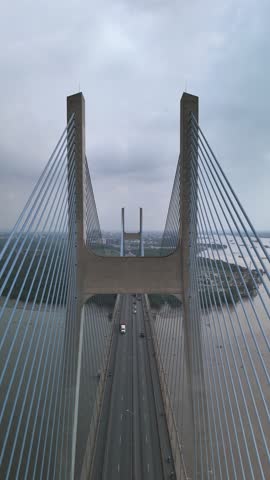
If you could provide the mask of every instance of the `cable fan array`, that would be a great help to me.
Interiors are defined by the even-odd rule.
[[[175,461],[175,468],[179,473],[182,480],[190,477],[192,473],[190,466],[192,464],[193,440],[190,427],[192,420],[193,422],[190,393],[187,387],[188,381],[188,372],[187,357],[186,338],[180,300],[173,296],[161,296],[149,295],[150,306],[153,310],[153,314],[150,318],[152,325],[153,334],[157,356],[157,361],[159,365],[159,370],[166,393],[169,409],[167,413],[168,428],[171,433],[171,441],[172,449]]]
[[[181,161],[181,157],[179,156],[171,195],[165,226],[161,241],[160,252],[160,256],[165,256],[170,254],[174,252],[177,247],[179,242],[180,225],[180,205],[179,201],[180,197],[180,177]]]
[[[98,408],[102,392],[103,383],[102,378],[106,371],[107,361],[110,348],[113,327],[116,313],[120,310],[115,308],[115,304],[116,300],[115,295],[96,295],[89,300],[84,306],[84,314],[85,318],[82,351],[81,384],[79,400],[78,435],[77,441],[75,471],[75,478],[80,478],[84,462],[87,455],[87,447],[90,439],[94,438],[98,415],[99,413]]]
[[[61,449],[61,440],[65,433],[60,423],[63,391],[62,374],[65,343],[64,338],[67,297],[74,289],[74,252],[73,248],[75,231],[69,228],[69,222],[74,223],[75,166],[74,121],[72,116],[14,228],[7,238],[0,255],[0,288],[1,300],[0,317],[1,339],[1,382],[3,386],[1,398],[1,421],[2,427],[1,478],[54,478],[58,459],[55,454]],[[73,406],[70,404],[65,407],[71,412]]]
[[[98,216],[94,194],[88,166],[87,160],[85,157],[85,173],[84,180],[85,202],[85,216],[86,242],[86,246],[97,254],[104,255],[105,253],[102,235]]]
[[[191,341],[188,358],[186,352],[188,344],[181,305],[172,297],[164,297],[152,322],[158,345],[158,349],[165,377],[177,433],[177,441],[173,447],[180,449],[184,465],[183,478],[188,478],[193,471],[194,478],[267,478],[269,469],[269,401],[270,397],[269,382],[269,278],[269,259],[270,238],[260,238],[252,225],[217,160],[194,116],[190,115],[190,140],[191,190],[190,215],[190,274],[191,280],[189,300]],[[188,432],[188,423],[193,416],[195,428],[192,446]],[[192,397],[189,396],[189,364]],[[189,398],[192,398],[192,412],[189,411]],[[172,218],[171,198],[168,217]]]

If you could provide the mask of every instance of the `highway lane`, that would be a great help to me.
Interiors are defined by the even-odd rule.
[[[148,354],[147,343],[148,339],[147,338],[141,301],[137,301],[136,326],[136,330],[138,354],[138,362],[139,380],[137,390],[139,398],[140,420],[140,441],[143,459],[142,463],[143,469],[143,478],[148,478],[149,480],[162,479],[163,477],[161,457],[161,452],[159,446],[159,435],[155,409],[155,401],[151,381],[151,375]],[[145,338],[139,335],[144,332]]]
[[[119,324],[115,329],[112,349],[109,364],[109,369],[113,376],[108,376],[103,403],[100,426],[96,443],[96,449],[91,478],[95,480],[109,480],[113,479],[126,480],[139,480],[143,479],[156,480],[168,478],[167,473],[172,470],[172,465],[164,466],[164,458],[171,455],[169,440],[166,429],[163,428],[162,432],[167,438],[159,440],[160,422],[164,421],[164,417],[160,417],[160,411],[156,412],[156,405],[162,410],[161,394],[158,380],[154,379],[151,370],[150,356],[153,352],[148,330],[146,326],[141,301],[137,301],[130,295],[123,295],[120,317],[127,325],[127,334],[121,335],[119,331]],[[133,305],[136,301],[137,312],[133,314]],[[140,336],[140,332],[145,332],[145,338]]]
[[[132,438],[131,434],[133,421],[132,416],[132,339],[132,324],[131,303],[128,297],[124,297],[121,315],[121,319],[127,323],[127,333],[123,335],[117,332],[119,337],[113,374],[113,381],[110,406],[110,410],[107,434],[107,442],[105,450],[103,471],[102,476],[103,480],[111,478],[132,478],[132,442]]]

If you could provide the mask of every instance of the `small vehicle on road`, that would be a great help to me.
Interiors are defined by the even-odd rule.
[[[141,332],[140,335],[141,338],[144,338],[145,336],[144,332]]]
[[[121,323],[120,326],[120,332],[121,334],[125,334],[126,332],[126,324],[125,323]]]

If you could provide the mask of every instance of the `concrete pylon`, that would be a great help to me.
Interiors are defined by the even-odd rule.
[[[180,112],[180,153],[181,157],[180,170],[180,213],[181,225],[180,229],[181,273],[182,287],[183,321],[185,336],[185,347],[190,400],[193,406],[193,431],[194,445],[198,445],[201,440],[205,449],[206,454],[202,466],[200,459],[196,457],[198,452],[194,452],[195,457],[194,470],[191,478],[209,478],[207,454],[209,451],[208,424],[205,381],[204,377],[201,332],[200,319],[196,313],[200,311],[199,304],[199,294],[196,289],[197,281],[194,277],[193,266],[197,253],[197,186],[198,166],[196,151],[197,147],[197,132],[194,139],[194,128],[191,135],[191,114],[198,123],[199,109],[199,100],[197,96],[184,93],[181,99]],[[193,147],[193,155],[190,154]],[[201,466],[204,471],[200,471]],[[191,180],[193,175],[193,183]]]
[[[140,208],[140,256],[143,257],[144,255],[144,248],[143,231],[143,210],[144,209]]]
[[[124,236],[125,230],[125,222],[124,211],[124,207],[122,207],[121,212],[121,238],[120,255],[121,257],[125,256],[125,240]]]
[[[139,232],[126,232],[125,229],[125,212],[124,207],[122,207],[121,212],[121,238],[120,255],[121,257],[125,256],[125,240],[139,240],[139,244],[140,254],[141,257],[144,256],[143,232],[142,228],[143,214],[143,210],[140,206],[139,215],[140,213],[139,221],[140,227]]]
[[[71,436],[71,445],[72,451],[67,453],[70,457],[70,479],[74,480],[78,416],[78,411],[81,371],[81,364],[83,337],[84,320],[83,297],[83,270],[82,266],[83,258],[83,250],[86,238],[85,217],[84,188],[83,190],[85,174],[85,104],[82,92],[74,95],[67,97],[67,123],[69,123],[71,116],[74,115],[75,133],[74,143],[75,147],[75,205],[72,204],[74,198],[69,195],[69,230],[74,234],[70,235],[71,248],[73,252],[71,270],[75,278],[71,279],[74,283],[72,288],[69,289],[69,294],[67,300],[67,311],[65,331],[65,349],[66,351],[64,368],[68,379],[65,382],[65,395],[74,406],[72,421],[67,423],[72,424],[72,431],[66,433]],[[71,224],[70,212],[75,210],[75,217],[74,224]],[[71,160],[70,155],[68,153],[68,164]],[[67,189],[70,191],[70,184]]]
[[[155,293],[176,295],[183,301],[183,309],[187,362],[189,373],[189,389],[193,405],[205,405],[205,395],[199,321],[195,319],[192,305],[197,299],[192,291],[192,242],[196,244],[197,227],[196,216],[196,193],[195,196],[195,209],[191,210],[191,205],[194,205],[194,193],[191,189],[191,170],[190,153],[191,149],[190,128],[190,113],[198,120],[198,97],[184,93],[181,100],[180,129],[181,143],[180,147],[181,157],[179,209],[181,218],[179,235],[180,241],[174,252],[166,256],[154,257],[126,257],[124,249],[125,239],[140,239],[140,251],[143,256],[142,213],[140,208],[140,233],[125,233],[124,216],[124,209],[122,209],[121,257],[106,257],[97,255],[86,247],[85,240],[85,200],[84,196],[85,166],[85,107],[82,92],[67,98],[67,121],[74,113],[75,131],[75,159],[76,167],[75,196],[76,200],[75,209],[74,260],[75,282],[76,287],[70,302],[75,310],[74,322],[69,321],[67,316],[67,329],[69,334],[72,330],[72,346],[75,356],[74,374],[70,390],[75,400],[73,431],[71,479],[73,479],[74,472],[79,390],[80,384],[80,370],[83,330],[83,306],[89,297],[96,294],[113,293]],[[207,440],[207,431],[193,409],[193,436],[198,435]],[[196,335],[196,353],[195,346],[194,331]],[[206,479],[209,472],[203,472]],[[201,473],[195,470],[194,475]],[[196,161],[194,167],[196,173]]]

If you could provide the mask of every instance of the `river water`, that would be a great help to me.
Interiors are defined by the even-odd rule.
[[[205,432],[208,418],[210,430],[207,435],[202,432],[198,437],[197,452],[203,464],[208,454],[208,466],[209,478],[270,479],[270,467],[268,454],[270,445],[270,425],[268,416],[270,400],[269,378],[270,366],[269,344],[270,340],[270,323],[269,319],[270,301],[267,291],[270,287],[270,282],[264,273],[265,287],[261,284],[257,295],[250,300],[246,298],[236,304],[236,308],[232,305],[210,309],[200,316],[200,329],[193,328],[193,347],[195,354],[199,356],[198,342],[201,346],[203,362],[203,368],[198,370],[201,374],[193,377],[193,392],[195,400],[195,414],[199,431]],[[187,473],[191,475],[194,449],[190,427],[192,420],[191,398],[187,385],[188,372],[184,330],[181,307],[172,308],[166,303],[156,315],[154,323],[170,394]],[[226,249],[201,252],[201,256],[219,259],[254,268],[246,248],[242,246],[243,242],[238,240],[241,245],[237,246],[233,236],[214,238],[217,244],[221,242],[228,247]],[[270,253],[270,237],[262,238],[263,244]],[[266,260],[261,248],[254,242],[260,256]],[[259,269],[264,269],[257,258],[255,262]],[[201,395],[202,385],[205,389],[205,395]]]
[[[11,301],[5,310],[1,325],[1,338],[9,322],[10,324],[1,357],[1,370],[3,377],[1,392],[1,409],[3,416],[1,430],[7,436],[1,436],[1,450],[3,455],[0,473],[0,478],[7,479],[25,478],[30,479],[66,479],[70,468],[72,423],[74,407],[74,395],[69,395],[69,387],[64,384],[63,377],[65,369],[65,329],[66,309],[57,307],[47,308],[30,305],[24,311],[22,302],[17,305],[11,324],[10,320],[15,302]],[[82,464],[93,412],[96,393],[99,381],[99,374],[102,368],[112,324],[108,316],[109,310],[92,302],[86,306],[82,355],[81,384],[79,403],[78,434],[76,461],[76,477],[78,477]]]
[[[259,285],[260,299],[259,294],[251,300],[244,299],[242,305],[219,308],[202,315],[200,324],[207,412],[209,419],[211,441],[205,444],[201,441],[199,452],[209,455],[209,478],[226,479],[270,479],[270,467],[267,455],[270,439],[269,419],[267,415],[270,399],[269,382],[266,374],[270,368],[270,360],[267,342],[270,337],[269,317],[263,305],[270,306],[269,297],[263,285]],[[9,430],[6,444],[1,440],[4,450],[0,474],[2,479],[30,478],[67,478],[68,461],[59,466],[61,455],[61,435],[65,436],[61,418],[63,403],[58,402],[63,366],[64,330],[66,312],[64,308],[58,308],[52,313],[42,307],[38,315],[36,307],[33,313],[29,304],[22,317],[23,305],[19,304],[11,323],[1,359],[1,366],[7,365],[1,389],[1,404],[3,413],[2,432]],[[155,325],[172,405],[188,473],[192,460],[193,444],[190,432],[192,417],[191,403],[187,385],[188,373],[184,331],[181,308],[175,308],[165,305],[156,316]],[[106,309],[92,304],[88,311],[84,338],[79,416],[76,472],[80,472],[98,383],[98,379],[111,326]],[[213,251],[210,256],[245,266],[245,261],[253,268],[246,247],[237,247],[233,236],[215,238],[216,243],[222,242],[228,248]],[[202,402],[198,401],[197,410],[199,425],[203,425],[205,414]],[[4,331],[12,310],[12,304],[5,311],[2,326]],[[261,240],[270,253],[270,236]],[[256,241],[253,242],[261,257],[265,256]],[[265,288],[270,289],[270,283],[264,273]],[[71,401],[67,406],[67,412],[75,408]],[[12,346],[12,355],[8,361],[8,355]],[[197,379],[195,383],[198,388],[201,380]],[[6,405],[5,400],[7,390],[9,392]],[[260,262],[256,259],[256,264],[261,268]],[[19,362],[15,369],[17,357]],[[210,450],[213,454],[210,460]]]

